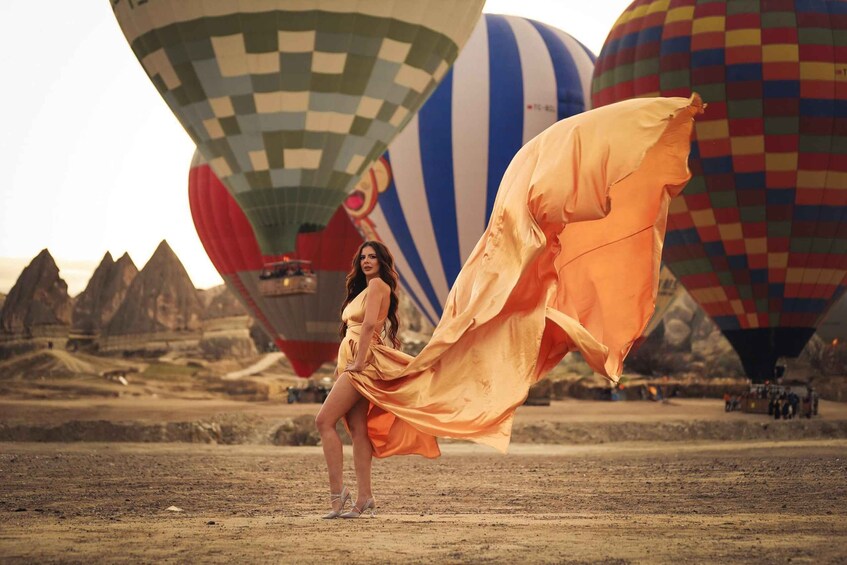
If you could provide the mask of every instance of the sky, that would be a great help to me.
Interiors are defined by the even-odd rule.
[[[3,119],[0,128],[0,169],[8,172],[0,185],[0,293],[8,293],[25,266],[45,247],[56,260],[71,295],[80,293],[107,250],[116,259],[126,251],[141,269],[162,239],[166,239],[184,265],[196,287],[207,288],[223,283],[204,251],[194,228],[187,199],[187,177],[194,145],[145,74],[123,36],[107,0],[87,0],[83,2],[1,0],[0,20],[6,24],[0,38],[0,76],[4,77],[0,97]],[[610,28],[631,0],[593,0],[589,3],[572,0],[486,0],[485,12],[525,16],[560,28],[598,54]]]

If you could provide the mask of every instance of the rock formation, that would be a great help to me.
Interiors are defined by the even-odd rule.
[[[627,370],[653,376],[740,377],[745,375],[737,354],[716,325],[687,293],[683,293],[668,309],[663,318],[662,323],[628,358],[626,362]]]
[[[832,343],[834,339],[840,342],[847,341],[847,292],[845,292],[831,307],[817,327],[817,334],[823,341]]]
[[[205,358],[215,359],[249,357],[257,353],[256,346],[251,336],[251,327],[253,321],[234,293],[225,285],[220,285],[212,288],[198,291],[205,306],[203,318],[203,336],[198,344]]]
[[[204,322],[204,333],[200,346],[206,356],[217,359],[227,357],[243,357],[261,353],[276,351],[276,347],[260,323],[256,322],[235,293],[227,285],[220,285],[199,291],[205,305]],[[247,322],[246,334],[249,344],[243,338],[244,333],[240,328],[232,332],[233,324],[237,323],[237,319],[245,318]],[[229,329],[229,337],[224,337]]]
[[[248,316],[249,314],[237,297],[226,285],[218,285],[218,286],[199,291],[200,295],[205,307],[204,315],[204,319],[211,319],[241,316]]]
[[[70,322],[71,302],[66,282],[59,275],[59,270],[48,250],[44,248],[22,272],[4,302],[0,316],[0,329],[3,333],[24,336],[29,336],[38,333],[38,329],[68,326]]]
[[[3,305],[5,301],[6,295],[2,293],[0,293],[0,311],[2,311]]]
[[[75,331],[94,334],[98,332],[108,323],[123,301],[132,282],[138,274],[138,270],[129,255],[125,253],[115,262],[107,251],[101,262],[95,270],[84,291],[76,298],[72,315],[72,326]]]
[[[231,328],[227,330],[211,331],[204,331],[202,338],[199,342],[199,346],[204,358],[216,360],[249,357],[256,355],[257,349],[250,333],[250,326],[251,320],[245,316],[245,326],[241,328]]]
[[[412,332],[430,337],[434,329],[426,317],[422,315],[412,300],[406,292],[401,289],[398,292],[399,303],[397,312],[400,323],[401,331],[407,331]]]
[[[148,262],[131,283],[120,306],[103,330],[101,334],[107,337],[114,336],[144,334],[166,331],[188,331],[199,330],[204,308],[198,293],[181,263],[167,242],[163,240]]]
[[[403,350],[408,353],[416,356],[430,339],[434,329],[426,318],[422,315],[406,292],[398,290],[399,301],[397,314],[400,324],[400,328],[398,336],[403,345]]]

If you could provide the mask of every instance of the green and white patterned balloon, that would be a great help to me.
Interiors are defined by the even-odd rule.
[[[447,72],[479,19],[483,0],[111,0],[113,11],[131,47],[157,89],[250,220],[263,252],[268,255],[292,252],[297,232],[322,229],[357,181],[417,111]]]

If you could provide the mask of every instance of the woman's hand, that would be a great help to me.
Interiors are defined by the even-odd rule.
[[[360,372],[364,369],[364,365],[362,363],[361,365],[354,362],[347,365],[345,369],[345,372]]]

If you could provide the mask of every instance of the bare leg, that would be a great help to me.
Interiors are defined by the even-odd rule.
[[[357,492],[356,505],[359,509],[372,495],[371,477],[372,445],[367,433],[367,412],[369,405],[368,399],[361,397],[347,414],[347,421],[352,436],[355,471],[357,480]]]
[[[316,418],[316,426],[320,434],[325,458],[327,463],[331,493],[341,493],[343,486],[343,453],[341,440],[336,430],[336,425],[339,419],[351,409],[362,397],[349,381],[349,377],[345,371],[337,380],[320,410]]]

